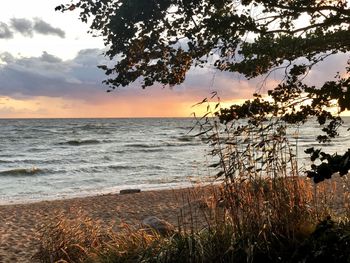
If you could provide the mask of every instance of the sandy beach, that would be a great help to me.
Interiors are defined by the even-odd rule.
[[[139,225],[144,218],[148,216],[156,216],[169,222],[177,226],[178,221],[179,209],[188,203],[187,199],[195,199],[193,189],[177,189],[175,190],[145,191],[140,193],[120,195],[118,194],[112,194],[89,197],[69,199],[65,200],[45,201],[34,203],[0,206],[0,262],[4,263],[11,262],[36,262],[31,259],[37,249],[39,244],[38,237],[38,232],[41,226],[51,222],[57,215],[62,214],[70,218],[77,217],[79,213],[85,214],[93,219],[101,220],[103,224],[110,225],[124,223],[135,225]]]
[[[0,206],[0,263],[19,262],[37,262],[31,258],[37,251],[40,244],[39,239],[40,229],[44,226],[55,221],[58,215],[69,219],[78,219],[83,215],[100,222],[104,226],[109,227],[113,226],[116,231],[122,223],[137,227],[140,226],[143,219],[150,216],[154,216],[167,221],[176,226],[179,224],[179,219],[186,219],[186,213],[197,216],[200,228],[204,222],[200,222],[203,217],[203,204],[210,206],[211,200],[208,192],[212,193],[218,191],[218,185],[209,185],[206,187],[197,187],[178,189],[143,191],[139,193],[125,194],[110,194],[78,198],[22,204],[4,205]],[[329,202],[328,207],[336,206],[341,210],[345,208],[341,200],[349,188],[348,179],[340,180],[340,178],[335,178],[335,180],[325,182],[320,184],[320,186],[326,186]]]

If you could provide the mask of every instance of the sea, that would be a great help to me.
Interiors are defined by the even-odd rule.
[[[137,188],[144,190],[177,188],[189,186],[199,183],[213,182],[215,173],[209,167],[213,160],[209,153],[211,149],[200,136],[195,136],[198,131],[195,127],[195,118],[121,118],[119,119],[0,119],[0,204],[22,203],[113,193],[118,193],[120,189]],[[302,150],[307,147],[320,147],[315,141],[315,136],[319,131],[319,127],[316,122],[311,122],[291,133],[291,141],[297,130],[298,158],[302,164],[307,158]],[[332,153],[346,151],[350,146],[350,118],[344,118],[343,132],[341,136],[324,146]]]

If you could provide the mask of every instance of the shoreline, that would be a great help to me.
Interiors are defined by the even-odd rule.
[[[61,216],[71,219],[79,219],[80,215],[85,215],[94,220],[100,221],[102,225],[108,227],[113,225],[117,226],[124,223],[135,226],[140,225],[143,219],[149,216],[155,216],[165,220],[176,226],[178,222],[180,208],[184,206],[190,200],[196,200],[196,195],[204,197],[203,193],[208,190],[213,189],[209,186],[207,187],[199,186],[197,187],[191,187],[175,189],[143,191],[139,193],[129,194],[109,194],[86,197],[79,197],[61,200],[35,202],[35,203],[18,204],[0,205],[0,262],[34,262],[30,259],[35,253],[39,245],[38,235],[40,230],[43,226],[53,222],[57,216]]]
[[[106,189],[108,190],[85,192],[81,193],[69,194],[64,194],[60,196],[47,196],[47,198],[42,198],[16,199],[6,200],[8,199],[0,196],[0,207],[5,206],[17,205],[34,204],[42,202],[50,202],[74,199],[79,198],[95,197],[109,195],[119,195],[120,190],[131,189],[139,189],[142,191],[140,192],[156,191],[175,190],[187,188],[192,188],[205,186],[217,184],[221,182],[219,181],[205,181],[201,182],[185,182],[162,184],[157,184],[133,185],[117,186]]]

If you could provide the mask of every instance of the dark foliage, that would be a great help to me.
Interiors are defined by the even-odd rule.
[[[264,74],[267,78],[271,72],[281,68],[285,70],[285,78],[275,87],[270,87],[269,96],[273,99],[265,102],[258,98],[222,111],[221,120],[225,122],[255,114],[278,116],[288,123],[301,124],[311,117],[316,118],[321,126],[322,134],[316,138],[320,142],[325,142],[337,136],[337,129],[342,123],[341,119],[330,112],[329,107],[335,105],[338,110],[337,114],[350,109],[350,67],[346,67],[342,73],[318,86],[310,86],[303,81],[305,77],[314,65],[337,53],[347,53],[350,49],[350,12],[348,1],[342,0],[329,1],[311,0],[275,0],[271,1],[251,0],[232,1],[228,0],[72,0],[71,3],[58,6],[56,10],[63,11],[79,9],[82,22],[90,23],[91,33],[103,36],[107,50],[105,55],[113,61],[108,65],[99,65],[109,78],[104,81],[112,89],[121,86],[127,86],[141,77],[144,88],[157,82],[166,85],[175,85],[183,82],[189,69],[196,66],[201,67],[210,65],[221,71],[238,72],[250,79]],[[298,23],[302,18],[305,23]]]
[[[331,178],[333,174],[338,173],[341,177],[349,173],[350,167],[350,148],[346,153],[342,155],[335,154],[331,155],[321,151],[320,149],[315,150],[314,148],[310,148],[305,150],[306,153],[310,154],[312,162],[318,159],[322,162],[318,165],[312,164],[311,170],[307,172],[307,176],[313,179],[315,183],[317,183]]]
[[[306,240],[302,243],[294,253],[291,262],[319,263],[324,262],[331,263],[350,262],[350,232],[349,223],[336,223],[329,218],[327,218],[318,225],[314,233]]]

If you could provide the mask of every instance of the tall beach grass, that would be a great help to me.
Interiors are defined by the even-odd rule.
[[[185,198],[185,204],[179,212],[177,231],[170,235],[163,236],[156,232],[133,226],[124,225],[117,231],[92,221],[89,217],[80,215],[73,221],[63,217],[53,218],[51,224],[43,227],[40,249],[34,258],[41,262],[212,262],[350,262],[350,205],[349,192],[350,182],[346,176],[322,183],[316,185],[304,176],[296,160],[296,149],[292,147],[288,139],[286,124],[277,118],[268,119],[256,116],[242,122],[219,123],[217,116],[218,106],[213,110],[207,105],[208,114],[197,120],[201,131],[197,134],[210,145],[214,162],[211,166],[217,170],[217,182],[210,191],[203,195],[194,189],[192,193]]]

